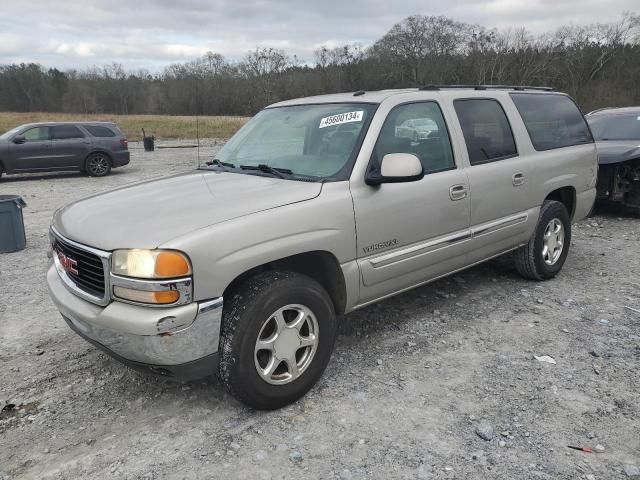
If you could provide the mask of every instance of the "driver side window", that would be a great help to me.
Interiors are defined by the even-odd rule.
[[[409,153],[418,157],[422,164],[424,173],[428,174],[455,168],[455,164],[451,145],[446,125],[440,108],[436,102],[430,101],[400,105],[394,108],[388,115],[379,135],[374,151],[374,164],[379,165],[384,155],[392,153]]]
[[[35,127],[25,131],[22,135],[24,136],[26,142],[45,141],[49,139],[49,127]]]

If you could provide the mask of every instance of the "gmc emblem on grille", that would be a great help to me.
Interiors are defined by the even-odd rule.
[[[60,264],[65,271],[73,274],[78,275],[77,265],[77,261],[73,259],[58,251],[57,256]]]

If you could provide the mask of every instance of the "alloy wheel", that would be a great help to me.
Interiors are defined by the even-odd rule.
[[[87,168],[92,175],[97,176],[101,176],[107,173],[109,169],[109,163],[107,159],[102,155],[94,155],[88,162]]]
[[[280,385],[289,383],[300,377],[311,363],[317,350],[319,339],[318,321],[312,311],[306,305],[292,304],[283,307],[274,312],[262,326],[255,345],[254,357],[256,369],[261,378],[269,384]]]
[[[546,226],[543,236],[543,244],[542,255],[544,262],[548,265],[554,265],[563,253],[565,234],[562,222],[557,218],[553,218]]]

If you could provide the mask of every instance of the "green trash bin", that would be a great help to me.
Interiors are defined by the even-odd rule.
[[[26,245],[26,239],[22,212],[22,208],[26,207],[24,200],[19,195],[0,195],[0,253],[13,252],[24,249]]]

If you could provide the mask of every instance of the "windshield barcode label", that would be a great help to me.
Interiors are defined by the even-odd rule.
[[[347,123],[352,122],[359,122],[363,120],[364,111],[353,111],[322,118],[320,122],[319,128],[323,128],[335,125]]]

